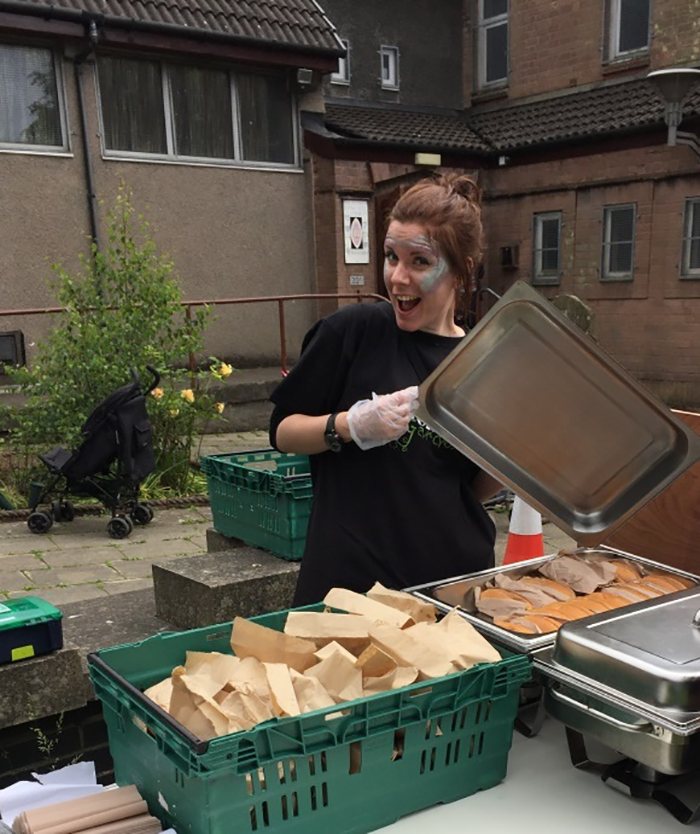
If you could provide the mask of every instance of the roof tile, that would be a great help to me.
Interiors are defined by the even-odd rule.
[[[320,7],[312,0],[275,0],[269,3],[263,0],[253,3],[242,0],[30,0],[29,4],[36,7],[61,8],[70,11],[82,11],[103,15],[108,21],[126,23],[133,21],[145,24],[167,24],[190,30],[204,31],[219,35],[252,37],[261,41],[284,44],[299,49],[309,48],[340,52],[342,48],[335,34],[334,28]]]

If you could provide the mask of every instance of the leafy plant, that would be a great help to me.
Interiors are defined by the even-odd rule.
[[[38,346],[33,366],[10,370],[13,381],[20,384],[28,402],[16,414],[5,443],[14,451],[10,470],[11,492],[20,490],[26,495],[30,483],[42,470],[35,470],[36,453],[47,451],[52,444],[72,448],[81,442],[80,428],[95,406],[106,396],[129,381],[134,367],[145,385],[150,382],[149,364],[162,373],[161,396],[148,397],[157,462],[157,476],[161,484],[179,492],[187,489],[190,478],[190,457],[196,435],[203,427],[203,420],[215,418],[222,409],[208,394],[209,383],[230,373],[231,367],[212,358],[208,369],[191,373],[181,368],[187,356],[200,354],[209,311],[203,307],[187,317],[181,304],[181,292],[171,259],[159,252],[146,219],[135,211],[129,189],[122,182],[115,203],[107,215],[108,242],[103,252],[93,246],[90,255],[80,255],[80,270],[74,275],[61,265],[53,265],[53,285],[59,304],[66,310],[58,314],[54,327]]]

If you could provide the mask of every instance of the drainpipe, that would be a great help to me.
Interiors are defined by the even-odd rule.
[[[90,20],[88,25],[86,46],[74,59],[74,67],[75,79],[78,96],[79,111],[83,149],[87,191],[88,209],[92,242],[98,251],[101,247],[98,224],[97,201],[95,192],[92,159],[87,123],[83,69],[85,61],[94,52],[94,48],[98,41],[98,32],[95,20]]]

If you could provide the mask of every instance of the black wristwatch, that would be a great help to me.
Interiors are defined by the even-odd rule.
[[[324,440],[329,450],[333,452],[340,452],[343,447],[343,442],[335,427],[335,421],[338,413],[333,413],[329,416],[324,433]]]

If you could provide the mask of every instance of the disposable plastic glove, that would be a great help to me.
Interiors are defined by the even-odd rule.
[[[353,441],[363,450],[371,449],[385,444],[402,436],[406,431],[418,405],[418,386],[413,386],[383,396],[373,393],[371,400],[362,400],[357,402],[349,409],[347,417],[349,430]]]

